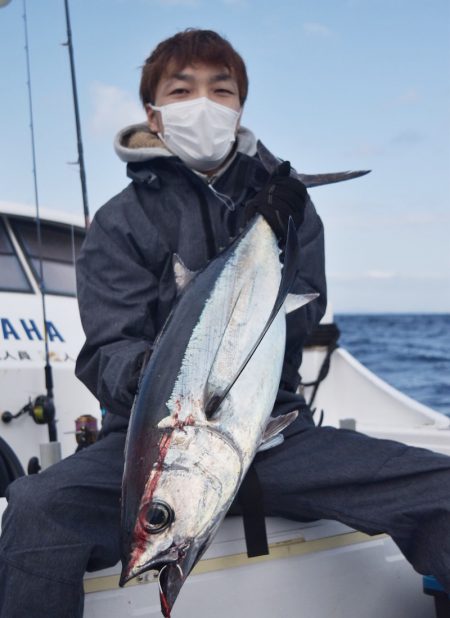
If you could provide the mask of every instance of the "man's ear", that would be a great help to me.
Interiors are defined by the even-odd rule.
[[[150,130],[154,133],[162,132],[163,129],[161,115],[159,111],[153,110],[150,104],[146,104],[146,112]]]

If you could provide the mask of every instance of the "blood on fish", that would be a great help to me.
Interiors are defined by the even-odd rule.
[[[182,421],[178,420],[178,414],[174,414],[174,424],[173,429],[177,429],[181,431],[184,431],[185,427],[190,426],[194,426],[195,424],[195,419],[193,415],[188,415],[185,420]]]
[[[168,432],[163,434],[158,445],[159,451],[158,457],[153,475],[150,482],[147,487],[143,497],[140,503],[146,505],[150,504],[162,473],[164,461],[168,451],[172,437],[173,429]],[[142,508],[135,527],[135,538],[137,538],[137,543],[133,550],[130,562],[130,569],[139,561],[147,546],[147,535],[144,525],[147,513]]]
[[[160,590],[160,596],[161,610],[164,617],[165,618],[170,618],[171,614],[171,610],[166,598],[164,594]]]
[[[149,505],[151,502],[161,476],[165,459],[171,443],[174,430],[184,431],[185,426],[193,426],[195,423],[195,418],[191,415],[181,422],[178,418],[178,411],[174,415],[174,422],[173,427],[163,434],[158,445],[159,453],[150,482],[146,488],[141,504]],[[135,535],[137,542],[131,555],[130,565],[136,564],[147,548],[147,534],[145,530],[146,511],[142,508],[136,524]],[[181,407],[180,403],[177,399],[176,406]]]

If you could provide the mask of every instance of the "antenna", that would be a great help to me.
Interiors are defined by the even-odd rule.
[[[44,337],[45,357],[45,383],[47,394],[47,400],[43,405],[48,421],[49,442],[57,442],[57,433],[55,419],[55,411],[53,401],[53,379],[52,368],[50,364],[49,357],[45,285],[43,267],[42,243],[37,176],[33,113],[30,61],[28,38],[27,13],[26,8],[26,0],[23,0],[23,13],[25,37],[26,66],[27,70],[27,84],[29,105],[30,125],[31,143],[33,170],[34,192],[36,215],[37,236],[39,259],[39,288],[41,293]]]
[[[81,125],[80,121],[77,90],[74,59],[68,0],[64,0],[66,21],[67,37],[67,42],[63,44],[68,47],[70,63],[72,87],[77,139],[78,157],[77,162],[79,166],[83,205],[85,224],[86,229],[88,229],[90,222],[85,169],[83,149],[81,133]]]

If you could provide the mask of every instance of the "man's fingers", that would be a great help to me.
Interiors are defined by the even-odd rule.
[[[273,178],[282,177],[289,177],[291,168],[291,165],[289,161],[283,161],[275,170],[273,174]]]

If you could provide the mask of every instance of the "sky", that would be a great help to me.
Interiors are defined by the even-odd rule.
[[[363,178],[311,190],[311,196],[325,225],[327,271],[330,301],[335,312],[450,312],[450,0],[199,0],[69,0],[90,210],[91,214],[128,184],[123,163],[116,157],[112,145],[115,133],[125,125],[146,120],[138,96],[141,65],[160,40],[188,27],[212,28],[227,38],[245,59],[250,79],[250,91],[242,121],[270,150],[302,172],[312,173],[359,169],[373,170]],[[26,0],[39,198],[40,207],[82,215],[75,129],[63,0]],[[11,0],[0,11],[0,202],[34,205],[24,34],[23,0]]]

